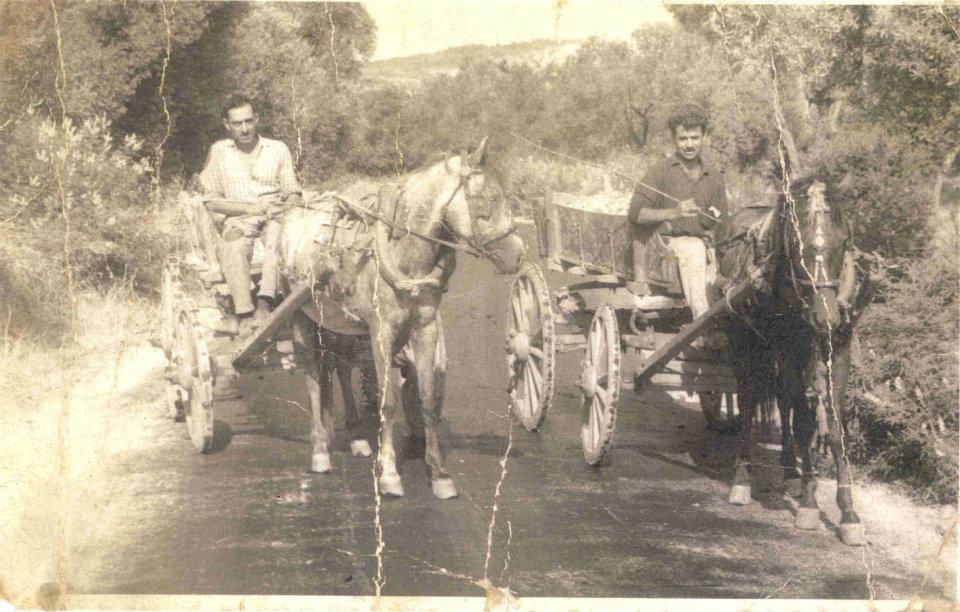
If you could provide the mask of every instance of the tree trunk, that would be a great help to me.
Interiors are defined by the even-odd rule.
[[[842,113],[844,102],[843,100],[838,98],[832,102],[828,114],[828,133],[832,135],[836,133],[839,127],[840,119]]]
[[[934,183],[932,201],[934,210],[940,210],[943,187],[947,177],[950,173],[952,167],[960,151],[960,146],[956,146],[950,151],[946,155],[941,166],[936,175]]]

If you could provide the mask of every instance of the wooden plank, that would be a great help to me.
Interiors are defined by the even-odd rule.
[[[676,338],[676,334],[657,332],[651,332],[650,334],[638,335],[623,335],[622,339],[625,345],[639,351],[643,359],[647,359],[654,354],[652,352]],[[722,363],[729,363],[729,350],[727,346],[722,349],[705,349],[688,346],[683,348],[678,356],[681,360],[692,361],[702,361]]]
[[[547,235],[549,239],[546,244],[549,264],[560,266],[560,252],[562,247],[560,229],[560,223],[558,215],[557,208],[549,204],[546,209],[547,213],[548,229]]]
[[[584,304],[583,310],[594,311],[604,304],[608,304],[618,310],[631,310],[636,307],[636,299],[634,295],[628,292],[624,291],[619,287],[596,287],[570,291],[570,295]]]
[[[233,365],[238,369],[242,368],[251,361],[251,357],[260,353],[268,342],[273,333],[290,317],[311,298],[313,288],[310,283],[302,283],[293,292],[282,301],[266,319],[263,324],[257,332],[244,341],[233,360]]]
[[[670,341],[655,350],[653,354],[646,358],[636,373],[637,377],[642,379],[649,376],[659,370],[663,365],[679,355],[681,351],[703,332],[717,315],[727,308],[727,300],[719,300],[713,304],[700,316],[690,324],[683,327],[681,332]],[[728,294],[728,300],[735,305],[748,291],[751,287],[752,278],[748,278],[739,282]]]
[[[580,211],[578,224],[577,222],[579,240],[578,245],[578,251],[579,259],[582,263],[585,261],[584,254],[584,233],[585,211]]]
[[[736,380],[732,377],[683,375],[679,374],[661,372],[653,375],[643,386],[651,385],[673,389],[681,389],[688,392],[703,391],[708,391],[724,393],[737,393]]]
[[[586,334],[573,334],[557,334],[555,337],[555,350],[561,352],[565,352],[583,348],[586,343]]]
[[[692,361],[672,360],[663,366],[662,373],[667,373],[680,374],[687,376],[733,377],[733,372],[731,366],[726,363],[720,363],[701,361]]]

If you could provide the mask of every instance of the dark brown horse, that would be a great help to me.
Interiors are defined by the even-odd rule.
[[[762,265],[766,272],[759,287],[727,324],[737,382],[741,415],[738,434],[736,472],[728,499],[731,503],[744,505],[750,501],[751,433],[754,412],[760,402],[776,399],[781,418],[781,464],[788,493],[801,498],[795,526],[802,529],[815,529],[820,523],[814,468],[815,433],[824,434],[836,464],[838,485],[837,503],[841,511],[840,537],[845,544],[863,544],[863,530],[853,504],[845,438],[845,405],[847,380],[850,369],[850,342],[855,321],[870,298],[869,280],[859,271],[848,225],[839,206],[829,204],[824,183],[807,179],[784,191],[772,209],[744,209],[719,233],[721,273],[727,279],[737,279],[749,265]],[[802,463],[802,473],[797,467],[798,453]]]

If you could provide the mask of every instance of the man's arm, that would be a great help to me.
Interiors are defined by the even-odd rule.
[[[660,209],[644,207],[639,207],[636,211],[634,218],[635,222],[640,225],[656,224],[673,221],[678,219],[697,216],[696,207],[692,200],[687,200],[674,207]]]
[[[660,180],[659,172],[655,169],[644,174],[643,181],[644,185],[638,186],[631,201],[628,219],[639,225],[655,225],[697,215],[697,207],[691,199],[678,203],[674,206],[664,206],[664,196],[650,189],[647,185],[659,188]]]
[[[286,145],[282,143],[281,160],[278,177],[278,183],[280,188],[281,198],[285,202],[293,204],[298,204],[302,202],[302,190],[296,175],[291,153]]]
[[[217,170],[217,154],[215,151],[215,146],[210,147],[203,169],[198,176],[198,180],[205,195],[211,197],[223,197],[224,193],[224,189],[219,172]]]

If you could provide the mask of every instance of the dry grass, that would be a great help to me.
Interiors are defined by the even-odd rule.
[[[162,419],[161,397],[142,397],[129,406],[123,394],[147,380],[159,379],[162,356],[145,341],[158,322],[157,306],[139,297],[126,285],[101,295],[90,291],[77,297],[77,339],[56,349],[25,339],[5,342],[0,358],[0,428],[9,435],[0,449],[0,461],[5,473],[0,491],[0,545],[5,552],[0,562],[0,584],[9,598],[22,607],[37,604],[37,588],[46,583],[81,584],[96,572],[96,557],[77,548],[98,530],[97,524],[117,526],[119,517],[108,517],[117,501],[103,498],[107,491],[117,492],[105,474],[112,468],[118,453],[148,445],[143,418]],[[102,535],[95,544],[105,550],[116,533]]]

